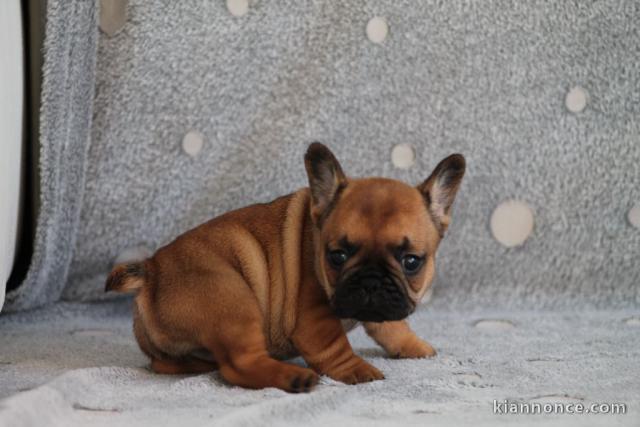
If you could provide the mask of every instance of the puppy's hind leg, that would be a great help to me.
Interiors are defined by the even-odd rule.
[[[134,334],[141,350],[151,359],[151,370],[157,373],[164,374],[194,374],[210,372],[218,369],[218,365],[213,361],[205,360],[191,355],[187,355],[180,357],[172,357],[161,350],[153,343],[148,334],[138,306],[138,300],[135,300],[133,310],[133,326]]]
[[[187,358],[182,360],[166,359],[158,359],[152,356],[151,364],[151,368],[154,372],[162,374],[197,374],[211,372],[217,370],[218,366],[216,363],[194,358]]]
[[[263,317],[256,299],[248,285],[237,275],[238,283],[230,284],[228,274],[225,278],[225,300],[233,302],[217,310],[214,321],[203,327],[201,342],[214,356],[220,367],[221,376],[231,384],[249,388],[258,388],[275,387],[290,392],[307,392],[318,383],[318,376],[313,370],[275,360],[268,353],[264,329]]]

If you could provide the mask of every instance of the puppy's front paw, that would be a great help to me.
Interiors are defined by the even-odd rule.
[[[381,371],[359,357],[355,355],[349,362],[342,365],[338,368],[326,374],[335,380],[348,384],[354,384],[374,381],[384,379],[384,376]]]
[[[436,350],[428,343],[416,337],[413,339],[409,340],[400,347],[400,349],[392,356],[399,358],[423,358],[432,357],[436,355]]]
[[[316,386],[319,380],[318,376],[315,372],[310,369],[306,369],[302,368],[299,372],[293,372],[288,377],[283,388],[286,391],[294,393],[308,392]]]

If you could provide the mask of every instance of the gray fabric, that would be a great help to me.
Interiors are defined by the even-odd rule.
[[[451,425],[493,426],[500,425],[611,426],[636,426],[640,424],[640,390],[637,379],[640,375],[640,312],[623,310],[560,312],[486,310],[476,314],[465,314],[439,309],[422,309],[411,318],[411,323],[420,335],[430,340],[439,351],[437,358],[426,360],[396,360],[387,358],[360,328],[349,335],[354,349],[384,372],[386,380],[349,387],[323,377],[319,386],[311,394],[293,395],[274,389],[246,390],[224,384],[218,373],[195,376],[175,376],[155,375],[146,370],[147,361],[137,348],[131,332],[128,306],[112,304],[67,304],[46,310],[14,314],[0,323],[0,398],[23,391],[0,402],[0,426],[191,426],[257,426],[290,425],[294,426]],[[493,399],[500,401],[551,403],[626,403],[626,415],[503,415],[493,413]],[[474,326],[479,320],[510,320],[514,325],[511,329],[481,328]]]
[[[248,16],[232,18],[222,1],[131,1],[125,29],[112,39],[96,33],[96,8],[94,0],[48,1],[41,124],[41,207],[32,265],[25,284],[8,296],[6,310],[28,309],[60,298],[89,300],[102,297],[103,280],[114,259],[125,249],[144,245],[154,249],[196,224],[224,211],[284,194],[306,184],[301,159],[308,142],[318,139],[332,147],[351,176],[382,175],[419,183],[447,153],[463,152],[470,168],[456,204],[452,229],[441,249],[433,311],[423,308],[411,318],[412,325],[440,351],[436,359],[411,361],[388,360],[360,330],[351,335],[355,350],[385,371],[386,381],[350,387],[325,379],[313,394],[292,396],[273,389],[250,391],[224,385],[218,374],[184,377],[151,376],[131,334],[129,306],[123,301],[95,304],[62,303],[43,309],[0,316],[0,404],[0,425],[136,425],[197,424],[247,425],[258,424],[361,425],[406,423],[495,425],[502,423],[573,425],[637,425],[640,420],[638,377],[640,306],[640,231],[626,223],[625,214],[640,197],[640,67],[638,60],[640,6],[635,1],[571,2],[355,1],[351,2],[251,1]],[[492,399],[552,402],[624,402],[630,406],[626,416],[497,416],[492,413]],[[505,249],[492,239],[488,227],[490,213],[501,200],[521,198],[534,209],[536,225],[532,236],[521,248]],[[402,142],[415,146],[418,163],[408,171],[395,170],[389,159],[393,145]],[[378,46],[365,37],[366,22],[374,15],[384,16],[390,27],[389,37]],[[576,84],[590,93],[586,110],[576,115],[565,110],[564,96]],[[181,138],[192,129],[206,136],[200,155],[191,158],[181,150]],[[507,319],[515,326],[499,328],[473,326],[481,319]]]
[[[626,211],[640,200],[640,51],[640,7],[636,1],[571,2],[359,1],[252,1],[246,17],[231,17],[222,1],[130,1],[127,25],[116,37],[97,36],[94,0],[48,0],[41,124],[41,207],[32,265],[25,284],[9,295],[4,310],[15,311],[57,300],[61,296],[75,300],[102,298],[103,281],[114,259],[125,249],[141,246],[156,248],[191,227],[229,209],[271,199],[306,184],[301,158],[308,142],[318,139],[332,147],[351,176],[382,175],[418,183],[448,153],[461,152],[468,158],[468,173],[456,204],[452,228],[440,251],[433,309],[421,308],[410,323],[440,351],[433,360],[403,361],[386,359],[360,329],[350,336],[356,351],[384,370],[386,381],[349,387],[325,379],[314,394],[291,396],[276,390],[248,391],[225,385],[217,374],[188,377],[151,376],[131,334],[129,305],[122,301],[94,304],[59,303],[47,309],[2,315],[0,324],[0,398],[0,425],[172,425],[176,424],[259,425],[292,424],[324,425],[421,424],[638,425],[640,418],[638,379],[640,304],[640,232],[625,221]],[[626,416],[494,416],[492,399],[580,402],[624,402],[630,406]],[[488,228],[490,214],[500,201],[514,198],[528,202],[535,214],[535,232],[522,248],[505,249],[492,239]],[[415,146],[418,163],[408,171],[395,170],[389,159],[393,145],[402,142]],[[387,18],[390,36],[378,46],[365,37],[365,24],[374,14]],[[576,115],[565,110],[564,96],[576,84],[590,93],[586,110]],[[203,151],[192,159],[181,150],[181,138],[192,129],[206,136]],[[508,319],[515,327],[480,329],[474,322],[484,319]]]
[[[241,18],[230,16],[223,1],[130,1],[128,24],[115,38],[99,37],[94,111],[85,194],[65,299],[101,298],[104,278],[116,256],[127,248],[145,244],[153,249],[218,213],[252,203],[267,201],[306,184],[301,156],[308,142],[318,139],[333,148],[351,176],[382,175],[419,183],[444,155],[459,151],[468,158],[468,174],[457,201],[452,228],[440,254],[435,298],[443,305],[464,308],[494,307],[547,308],[574,306],[609,308],[637,307],[640,302],[640,231],[627,224],[625,213],[640,197],[640,67],[638,59],[640,9],[634,0],[596,2],[498,1],[494,2],[376,1],[333,2],[295,1],[251,2],[249,13]],[[535,213],[535,231],[523,247],[508,250],[493,240],[488,227],[490,215],[500,201],[513,198],[527,201]],[[389,160],[392,147],[404,141],[417,149],[418,163],[407,172],[395,169]],[[565,94],[574,84],[584,87],[590,95],[585,112],[572,114],[564,106]],[[390,27],[389,37],[379,46],[365,36],[366,22],[374,15],[384,16]],[[206,138],[202,152],[195,159],[182,152],[181,139],[188,130],[199,130]]]
[[[8,312],[36,306],[59,299],[65,283],[75,241],[83,190],[84,170],[92,113],[97,35],[96,26],[96,8],[92,2],[84,1],[50,0],[47,6],[47,16],[40,124],[40,213],[37,221],[33,256],[26,279],[18,288],[8,293],[3,310]]]

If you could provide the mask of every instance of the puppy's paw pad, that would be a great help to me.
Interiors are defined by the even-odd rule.
[[[435,349],[428,343],[422,340],[417,339],[401,347],[399,351],[394,355],[397,358],[424,358],[433,357],[437,354]]]
[[[304,372],[296,375],[290,379],[289,386],[287,391],[294,392],[292,393],[308,392],[318,383],[319,379],[318,375],[314,372],[309,370],[304,370],[310,372]]]
[[[309,391],[318,384],[319,380],[319,376],[314,373],[314,374],[309,375],[303,384],[303,389],[305,392]]]
[[[291,381],[290,386],[290,388],[295,391],[300,391],[301,379],[299,376],[297,376]]]

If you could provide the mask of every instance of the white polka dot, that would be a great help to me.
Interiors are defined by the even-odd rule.
[[[521,201],[511,200],[502,203],[496,208],[492,215],[490,225],[492,233],[495,239],[506,247],[515,247],[523,244],[532,232],[534,224],[534,219],[533,214],[529,206]]]
[[[122,264],[124,263],[139,262],[145,260],[153,255],[152,251],[146,246],[140,245],[123,250],[117,257],[114,261],[114,265]]]
[[[581,112],[585,109],[587,102],[588,95],[584,89],[578,86],[577,86],[570,89],[566,96],[565,103],[567,109],[573,113],[577,113]]]
[[[183,150],[189,155],[193,157],[197,155],[201,150],[203,146],[204,142],[204,136],[200,133],[196,131],[189,131],[184,137],[182,142]]]
[[[394,166],[401,169],[409,169],[415,162],[415,152],[413,148],[410,144],[405,143],[401,143],[393,147],[391,154],[391,159]]]
[[[380,17],[374,17],[367,22],[366,31],[367,36],[371,42],[376,43],[382,43],[386,38],[388,34],[388,25],[384,19]]]
[[[640,326],[640,316],[636,316],[625,319],[624,321],[627,325],[634,326]]]
[[[127,6],[128,0],[101,0],[99,10],[99,27],[104,33],[110,37],[112,37],[118,33],[125,25],[127,21]]]
[[[226,3],[227,8],[231,15],[238,17],[245,15],[248,11],[249,7],[248,0],[227,0]]]
[[[640,228],[640,204],[635,204],[629,211],[627,215],[627,218],[630,224],[636,228]]]

